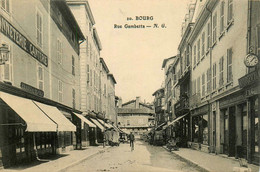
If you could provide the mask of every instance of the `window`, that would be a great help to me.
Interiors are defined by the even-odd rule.
[[[202,76],[202,97],[206,96],[205,95],[205,73],[203,73]]]
[[[228,25],[232,22],[233,18],[233,0],[228,0],[228,12],[227,23]]]
[[[233,81],[232,66],[232,55],[233,51],[232,53],[232,48],[231,48],[227,50],[227,83],[232,82]]]
[[[186,65],[189,66],[190,65],[189,52],[189,46],[187,46],[186,55]]]
[[[58,64],[62,64],[62,51],[63,51],[62,47],[62,43],[58,38],[57,41],[57,58]]]
[[[224,82],[224,57],[222,56],[219,61],[219,87],[223,86]]]
[[[91,44],[89,44],[90,48],[90,61],[92,61],[92,48]]]
[[[86,53],[88,56],[89,52],[89,45],[88,36],[86,36]]]
[[[130,124],[130,120],[127,120],[127,124],[129,127]]]
[[[106,98],[106,84],[104,84],[104,95]]]
[[[44,90],[44,75],[43,68],[41,64],[38,64],[38,65],[37,69],[38,67],[37,76],[38,87],[40,90]]]
[[[4,81],[11,82],[12,80],[12,56],[10,52],[9,54],[9,60],[5,62],[3,69],[2,67],[3,72],[0,71],[2,73],[0,73]],[[10,48],[9,51],[11,52]]]
[[[87,64],[87,83],[91,82],[90,81],[90,73],[89,64]]]
[[[197,59],[197,63],[201,62],[200,61],[200,40],[199,38],[197,45],[198,53],[197,51],[198,54]]]
[[[193,49],[194,51],[194,68],[196,65],[196,44]]]
[[[207,94],[209,94],[211,90],[211,86],[210,79],[211,76],[210,67],[207,71]]]
[[[43,39],[43,33],[42,33],[43,31],[43,27],[42,16],[39,11],[37,11],[36,22],[37,26],[36,24],[36,33],[37,31],[36,37],[37,43],[42,49]]]
[[[215,13],[213,17],[213,44],[216,43],[217,31],[217,13]]]
[[[211,44],[211,30],[210,23],[209,21],[207,28],[207,35],[208,33],[207,38],[207,50],[210,48]]]
[[[214,63],[213,66],[213,90],[217,89],[216,88],[216,63]]]
[[[194,80],[193,83],[193,88],[192,91],[193,89],[193,94],[196,94],[196,80]]]
[[[76,96],[75,89],[72,89],[72,106],[75,110],[76,106],[76,101],[75,100]]]
[[[76,76],[75,75],[75,59],[73,55],[72,57],[72,75]]]
[[[198,77],[197,80],[197,93],[200,94],[200,77]]]
[[[63,85],[62,81],[59,80],[58,83],[58,100],[59,102],[63,102]]]
[[[202,35],[202,48],[201,52],[203,52],[201,54],[202,58],[205,54],[205,32],[203,32]]]
[[[221,2],[220,11],[220,33],[221,35],[224,31],[224,7],[225,3],[224,5],[225,2],[223,1]]]
[[[5,11],[9,13],[10,11],[10,5],[8,4],[10,4],[9,0],[1,0],[1,6]]]

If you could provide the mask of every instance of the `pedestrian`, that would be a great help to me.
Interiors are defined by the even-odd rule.
[[[131,150],[135,149],[134,148],[134,142],[135,138],[132,132],[131,132],[129,136],[130,144]]]

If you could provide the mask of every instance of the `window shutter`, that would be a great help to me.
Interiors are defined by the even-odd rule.
[[[4,66],[4,76],[5,80],[10,80],[10,67],[8,63],[7,62]]]

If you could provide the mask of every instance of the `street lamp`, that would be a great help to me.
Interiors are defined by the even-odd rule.
[[[7,44],[2,44],[0,48],[0,65],[6,64],[4,63],[9,60],[9,52],[10,52]]]

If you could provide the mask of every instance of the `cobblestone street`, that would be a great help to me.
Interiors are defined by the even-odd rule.
[[[191,172],[196,171],[200,171],[200,169],[185,162],[180,161],[176,156],[168,152],[164,149],[165,148],[152,146],[147,144],[146,142],[136,141],[135,144],[135,149],[132,153],[128,143],[122,144],[118,147],[113,147],[105,151],[105,153],[100,154],[77,165],[66,170],[67,171],[187,171]]]

